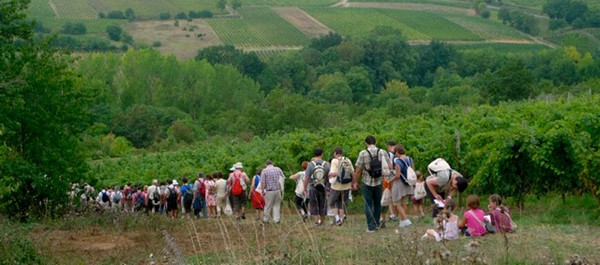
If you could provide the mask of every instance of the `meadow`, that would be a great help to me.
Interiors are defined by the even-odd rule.
[[[362,210],[363,205],[359,196],[349,205],[350,212],[344,226],[314,226],[311,222],[303,223],[291,206],[291,196],[285,195],[282,223],[278,225],[268,224],[264,225],[254,219],[254,211],[248,209],[248,218],[238,223],[232,218],[226,216],[220,219],[168,219],[163,216],[147,216],[143,214],[126,214],[93,212],[70,214],[56,220],[42,220],[26,224],[10,223],[0,218],[0,233],[4,235],[0,240],[0,263],[10,260],[24,263],[99,264],[161,264],[174,263],[197,264],[424,264],[573,264],[578,261],[590,264],[600,262],[600,229],[598,222],[599,206],[596,200],[588,196],[568,196],[564,203],[559,196],[549,195],[538,199],[534,197],[528,198],[530,206],[523,210],[512,208],[512,216],[518,227],[517,233],[487,235],[481,238],[473,239],[462,236],[456,241],[437,243],[431,240],[421,240],[421,236],[432,226],[432,217],[421,218],[410,216],[415,225],[401,229],[389,221],[387,227],[370,234],[365,232],[366,222]],[[460,207],[455,213],[461,217],[465,207]],[[482,209],[486,207],[488,201],[482,200]]]

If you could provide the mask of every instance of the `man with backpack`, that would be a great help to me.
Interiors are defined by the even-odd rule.
[[[335,215],[335,224],[339,226],[343,224],[345,217],[345,211],[347,207],[353,176],[354,168],[351,160],[344,156],[342,148],[338,146],[334,148],[334,157],[331,161],[331,168],[329,174],[328,174],[331,187],[329,206],[332,208]]]
[[[190,216],[192,203],[193,201],[193,187],[192,185],[188,183],[188,178],[183,176],[182,181],[181,191],[182,197],[182,212],[184,215]]]
[[[314,156],[308,166],[306,172],[304,182],[304,189],[305,193],[308,193],[310,206],[310,211],[311,215],[316,217],[315,225],[321,226],[327,213],[326,200],[326,183],[328,180],[328,176],[330,169],[330,164],[322,159],[323,155],[323,150],[317,147],[314,151]]]
[[[379,218],[381,213],[381,208],[382,186],[383,178],[389,174],[391,162],[386,152],[376,147],[376,140],[374,136],[370,135],[365,138],[366,149],[361,151],[356,162],[356,167],[353,179],[353,189],[358,190],[358,183],[359,177],[362,177],[362,194],[365,201],[365,213],[368,225],[367,232],[370,233],[374,232],[380,227],[381,223]]]
[[[131,185],[133,185],[131,183],[127,183],[123,190],[123,200],[122,198],[123,203],[123,207],[125,210],[126,211],[133,211],[133,190]]]
[[[275,224],[279,224],[280,220],[280,213],[283,191],[279,181],[286,178],[285,177],[281,169],[278,167],[273,166],[272,161],[268,160],[265,163],[265,169],[261,170],[260,180],[260,184],[263,195],[264,193],[265,204],[263,216],[263,222],[266,223],[268,222],[272,211],[272,216]]]
[[[159,213],[160,201],[160,189],[158,185],[158,180],[155,179],[152,181],[152,185],[148,187],[147,194],[147,205],[148,212],[155,213]]]
[[[112,193],[111,194],[111,199],[110,197],[111,204],[113,209],[118,210],[122,209],[123,201],[123,194],[121,191],[119,186],[115,186]]]
[[[194,216],[199,219],[200,215],[200,212],[203,212],[203,217],[208,219],[208,213],[205,196],[206,196],[206,191],[205,180],[201,171],[198,175],[198,179],[194,182],[193,191],[193,202]]]
[[[232,206],[234,212],[237,220],[241,219],[245,219],[245,205],[247,196],[246,195],[246,188],[250,182],[249,178],[245,172],[243,172],[243,166],[241,162],[238,162],[233,165],[234,171],[230,173],[227,182],[229,188],[230,194],[230,199]]]
[[[178,201],[181,193],[180,193],[177,181],[175,180],[168,180],[167,182],[168,184],[165,191],[166,203],[167,216],[174,219],[177,218],[178,205]]]

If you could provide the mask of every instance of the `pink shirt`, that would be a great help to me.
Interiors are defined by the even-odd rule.
[[[472,237],[478,237],[484,235],[486,232],[485,226],[483,226],[484,219],[484,215],[485,215],[484,211],[480,209],[472,209],[470,210],[465,212],[464,215],[465,220],[466,218],[467,230]],[[474,218],[473,213],[474,214],[477,219]],[[471,214],[472,211],[473,214]]]

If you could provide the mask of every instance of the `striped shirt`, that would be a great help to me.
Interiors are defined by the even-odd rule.
[[[280,190],[280,186],[279,181],[280,178],[284,178],[284,175],[281,169],[272,165],[269,165],[262,171],[260,180],[266,191],[275,191]]]
[[[359,154],[358,158],[356,162],[356,168],[362,168],[362,180],[365,185],[372,186],[377,186],[382,185],[383,179],[383,175],[382,177],[374,178],[369,175],[368,170],[370,167],[370,162],[371,160],[369,154],[366,150],[362,150]],[[387,152],[378,148],[374,145],[369,145],[367,148],[373,157],[377,155],[379,149],[379,159],[382,163],[382,169],[385,171],[384,167],[388,167],[391,163]]]

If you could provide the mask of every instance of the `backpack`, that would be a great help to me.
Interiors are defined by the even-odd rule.
[[[415,200],[419,200],[423,198],[428,195],[427,194],[424,186],[424,182],[420,182],[415,184],[414,194],[414,198]]]
[[[167,199],[167,203],[171,205],[176,205],[177,203],[177,192],[172,188],[168,188],[169,192],[169,195]]]
[[[113,202],[116,203],[120,203],[121,199],[123,198],[123,194],[119,191],[117,192],[115,192],[113,196]]]
[[[410,164],[403,159],[399,159],[406,165],[407,168],[407,171],[406,176],[402,176],[401,180],[406,184],[411,186],[416,184],[416,182],[417,178],[416,173]],[[413,159],[409,158],[409,162],[410,161]]]
[[[127,200],[131,200],[132,198],[132,190],[131,188],[127,188],[123,191],[125,196],[125,197]]]
[[[353,178],[352,173],[352,168],[351,161],[345,157],[341,157],[340,160],[340,169],[338,170],[338,174],[337,181],[342,184],[346,184],[352,182]]]
[[[200,178],[199,180],[198,178],[199,186],[198,190],[199,196],[200,194],[203,198],[206,194],[206,188],[204,183],[204,179]]]
[[[441,171],[447,170],[451,169],[450,165],[443,159],[441,158],[437,158],[428,165],[428,170],[431,175],[433,175]]]
[[[136,202],[138,206],[143,206],[144,204],[144,197],[142,192],[139,192],[137,198],[136,197]]]
[[[325,185],[326,177],[324,166],[325,161],[321,161],[318,165],[315,161],[312,161],[314,168],[312,176],[313,181],[313,185],[317,190],[321,191],[325,189]]]
[[[378,149],[375,157],[374,158],[368,149],[365,150],[369,153],[370,160],[369,164],[370,166],[368,170],[369,175],[373,178],[377,178],[381,177],[383,172],[381,159],[380,161],[379,158],[379,153],[380,149]]]
[[[110,201],[110,199],[107,193],[108,192],[102,192],[102,196],[101,198],[102,202],[106,203]]]
[[[235,172],[234,174],[234,179],[231,190],[232,195],[237,196],[241,195],[243,192],[243,188],[241,184],[241,176],[236,176]]]
[[[188,185],[185,185],[186,189],[186,191],[184,195],[184,200],[189,201],[193,200],[193,189],[191,185],[190,184],[186,184]]]

